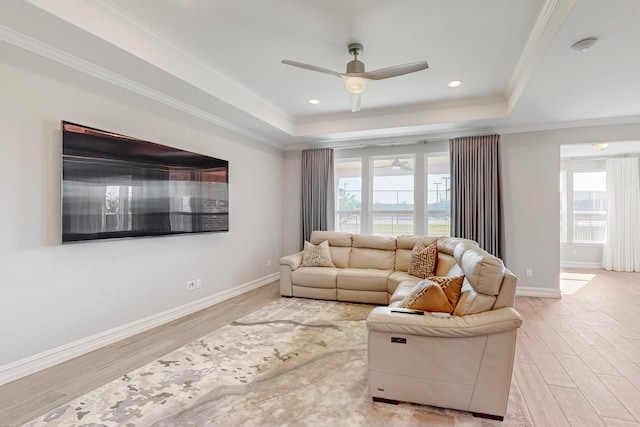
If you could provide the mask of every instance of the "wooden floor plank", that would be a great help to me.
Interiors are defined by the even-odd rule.
[[[546,346],[554,353],[558,353],[574,355],[575,353],[571,348],[554,329],[551,322],[536,320],[526,322],[531,324],[532,328],[537,332],[539,337],[543,340]]]
[[[585,398],[580,390],[573,388],[569,388],[550,385],[550,389],[563,412],[572,426],[577,427],[582,427],[586,426],[593,427],[605,426],[604,422]]]
[[[601,327],[592,327],[592,329],[613,346],[619,350],[635,363],[640,363],[640,347],[632,340],[625,339],[616,332],[607,326]]]
[[[607,427],[640,427],[640,423],[637,422],[621,420],[604,417],[601,417],[603,421]]]
[[[575,387],[575,385],[564,369],[546,345],[544,341],[540,339],[524,338],[519,339],[518,345],[522,344],[524,350],[529,353],[543,378],[547,384],[565,387]]]
[[[593,351],[593,347],[587,343],[584,339],[572,330],[571,332],[565,331],[558,331],[558,333],[567,343],[588,367],[595,373],[610,375],[621,375],[619,371],[608,361],[599,352]]]
[[[616,370],[638,389],[640,390],[640,366],[632,361],[617,349],[609,347],[594,347],[594,349],[614,366],[615,366]]]
[[[598,375],[599,378],[618,399],[635,418],[635,422],[640,422],[640,390],[633,386],[629,381],[622,377],[618,376]]]
[[[600,380],[582,361],[578,356],[559,354],[555,354],[561,364],[595,410],[601,416],[631,421],[636,421],[633,416],[609,390]]]
[[[514,364],[514,374],[522,392],[523,396],[527,395],[526,403],[535,425],[538,426],[552,426],[557,427],[570,426],[570,424],[551,392],[549,386],[544,379],[535,365],[525,364]]]

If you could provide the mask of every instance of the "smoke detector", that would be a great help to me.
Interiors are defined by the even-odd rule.
[[[573,50],[579,53],[583,53],[589,51],[594,47],[598,40],[598,39],[594,37],[589,37],[591,38],[586,38],[579,41],[573,44],[571,47]]]

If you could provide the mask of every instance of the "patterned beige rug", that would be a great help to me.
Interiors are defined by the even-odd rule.
[[[30,426],[404,426],[423,425],[446,426],[528,426],[532,425],[516,382],[512,383],[508,413],[503,423],[471,417],[469,413],[418,405],[373,403],[368,393],[367,366],[367,333],[365,320],[373,306],[325,301],[283,298],[245,317],[93,391],[26,424]]]

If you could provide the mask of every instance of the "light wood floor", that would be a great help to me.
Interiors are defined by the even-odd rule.
[[[516,307],[524,317],[524,325],[519,329],[514,374],[532,418],[536,426],[640,426],[640,311],[636,308],[640,302],[640,273],[617,273],[598,271],[572,270],[563,274],[562,288],[567,291],[561,300],[518,297]],[[277,282],[207,309],[0,387],[0,426],[14,426],[32,419],[110,381],[279,298],[279,286]]]
[[[538,426],[640,426],[640,309],[640,273],[623,273],[581,270],[568,270],[562,274],[561,288],[564,292],[561,300],[534,298],[517,298],[516,307],[524,318],[523,326],[519,329],[514,374],[534,422]]]

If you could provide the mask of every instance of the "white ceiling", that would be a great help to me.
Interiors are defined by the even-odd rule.
[[[262,142],[285,149],[441,138],[477,133],[517,131],[640,121],[640,0],[453,0],[321,0],[83,0],[3,0],[0,4],[0,53],[17,58],[34,54],[67,66]],[[284,58],[343,72],[350,59],[346,46],[353,41],[364,43],[363,61],[368,70],[426,60],[430,69],[382,81],[371,81],[362,95],[362,110],[352,114],[341,78],[283,65]],[[585,37],[598,37],[599,43],[588,53],[576,53],[570,46]],[[458,89],[446,87],[453,78],[464,82]],[[321,100],[318,106],[307,104],[309,97]]]

